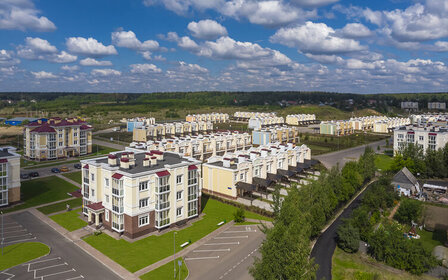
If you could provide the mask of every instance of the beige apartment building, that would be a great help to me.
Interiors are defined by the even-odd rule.
[[[260,129],[252,130],[252,143],[255,145],[267,145],[270,143],[277,143],[275,142],[284,143],[299,143],[299,131],[298,127],[294,126],[271,126],[273,127],[268,127]]]
[[[395,117],[397,118],[387,118],[381,121],[379,121],[375,122],[372,131],[376,133],[389,133],[393,132],[394,129],[411,123],[411,120],[408,118],[399,118]]]
[[[274,112],[267,112],[269,113],[263,112],[235,112],[233,116],[236,119],[242,121],[247,121],[251,118],[255,117],[256,118],[261,118],[276,117],[278,113]]]
[[[24,129],[24,156],[29,159],[36,160],[50,160],[54,159],[79,156],[88,154],[92,152],[92,132],[93,128],[84,121],[78,118],[69,118],[65,119],[57,118],[52,118],[47,121],[39,121],[26,125]]]
[[[352,126],[354,130],[363,131],[368,131],[373,130],[374,124],[375,122],[382,121],[387,119],[387,117],[383,116],[366,116],[364,117],[360,117],[350,118],[349,122],[350,121]]]
[[[83,170],[82,174],[83,212],[88,218],[89,223],[93,223],[97,226],[101,225],[108,229],[132,238],[138,237],[151,232],[175,225],[181,225],[200,214],[201,206],[201,162],[192,158],[184,157],[177,153],[157,151],[147,152],[129,148],[125,151],[115,152],[106,156],[81,161]]]
[[[342,120],[338,121],[322,121],[320,124],[320,134],[332,135],[339,136],[345,135],[349,135],[354,133],[354,130],[352,122],[345,120]]]
[[[229,121],[229,115],[224,113],[209,113],[205,114],[197,114],[187,115],[186,117],[186,121],[189,122],[197,122],[204,121],[202,122],[220,123],[224,123]]]
[[[12,147],[0,147],[0,207],[9,205],[11,203],[20,202],[20,185],[21,187],[20,178],[20,155],[16,153],[16,149]]]
[[[190,135],[207,134],[213,132],[213,123],[200,121],[198,122],[182,122],[164,123],[152,125],[145,126],[133,129],[133,141],[140,142],[145,142],[151,140],[161,140],[166,138],[170,138]]]
[[[291,125],[296,125],[294,126],[300,125],[314,123],[316,122],[316,118],[315,114],[295,114],[291,115],[287,115],[285,120],[286,124]]]
[[[207,162],[203,164],[203,191],[210,194],[217,195],[230,199],[235,199],[259,189],[266,189],[274,183],[282,180],[282,178],[290,178],[305,168],[309,168],[315,162],[311,160],[311,151],[306,145],[296,146],[292,144],[282,144],[277,143],[266,146],[262,146],[244,151],[240,151],[233,153],[228,153],[223,156],[212,157]]]

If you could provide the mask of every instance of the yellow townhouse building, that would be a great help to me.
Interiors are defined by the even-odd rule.
[[[219,123],[224,123],[229,121],[229,115],[224,113],[208,113],[204,114],[197,114],[187,115],[186,117],[186,121],[189,122],[197,122],[202,121],[206,122]]]
[[[151,125],[144,126],[133,130],[133,141],[140,142],[145,142],[151,140],[161,140],[166,138],[170,138],[191,135],[196,135],[206,133],[211,133],[213,130],[213,122],[208,122],[201,121],[197,122],[184,122],[162,123]]]

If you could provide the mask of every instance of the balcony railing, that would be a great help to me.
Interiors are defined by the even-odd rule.
[[[112,210],[115,212],[120,214],[123,213],[124,209],[124,208],[123,206],[119,207],[121,206],[112,205]]]
[[[156,203],[155,208],[158,212],[159,211],[165,210],[170,208],[170,202],[165,202],[161,203]]]
[[[166,226],[170,224],[170,219],[168,218],[162,220],[161,221],[157,220],[156,221],[156,227],[159,228]]]
[[[124,193],[123,189],[120,189],[112,188],[112,194],[116,196],[123,196],[124,194]]]

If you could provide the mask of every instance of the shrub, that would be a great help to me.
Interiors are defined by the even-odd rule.
[[[409,199],[403,199],[400,206],[397,211],[394,217],[398,222],[403,223],[410,224],[411,222],[412,221],[417,222],[419,219],[421,215],[422,211],[422,204],[420,201]]]
[[[340,248],[345,251],[349,253],[354,253],[358,251],[359,247],[360,236],[359,233],[359,229],[352,225],[349,221],[345,221],[344,223],[339,226],[337,233],[337,243]]]
[[[244,209],[240,208],[239,208],[233,213],[234,219],[234,221],[238,223],[244,222],[245,220],[245,213]]]

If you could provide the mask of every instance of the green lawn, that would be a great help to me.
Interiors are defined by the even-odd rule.
[[[18,265],[22,263],[27,262],[50,253],[50,248],[46,245],[42,243],[38,242],[29,242],[25,243],[14,244],[4,247],[3,255],[0,255],[0,271]]]
[[[50,216],[50,218],[63,227],[69,231],[73,231],[81,228],[87,225],[87,222],[79,218],[80,212],[75,210],[71,211],[54,215]]]
[[[69,204],[71,209],[78,207],[82,205],[82,198],[74,198],[74,199],[67,201],[53,204],[38,208],[36,209],[38,210],[44,214],[46,215],[57,212],[61,211],[66,210],[66,205]]]
[[[441,245],[443,246],[446,240],[446,232],[445,232],[441,230],[436,230],[433,232],[428,231],[424,230],[417,230],[417,234],[422,238],[419,239],[422,243],[425,248],[432,252],[432,251],[436,246]]]
[[[366,280],[424,280],[437,279],[426,275],[416,276],[403,271],[396,272],[397,270],[388,267],[380,263],[365,255],[361,255],[360,253],[352,254],[347,253],[336,247],[333,257],[332,274],[333,280],[343,280],[347,279]]]
[[[379,154],[375,156],[375,166],[383,171],[386,171],[390,169],[394,158],[387,155],[381,154]]]
[[[83,239],[88,243],[118,263],[131,272],[137,271],[153,263],[172,255],[173,251],[173,233],[169,232],[159,236],[155,235],[130,243],[122,239],[116,240],[106,234],[102,234],[97,236],[92,235]],[[226,220],[227,222],[233,220],[233,214],[237,208],[233,206],[202,196],[202,202],[204,217],[200,220],[194,222],[192,226],[178,231],[176,237],[176,251],[181,251],[180,245],[188,241],[195,242],[218,228],[217,224],[222,221]],[[269,219],[257,214],[246,211],[245,214],[246,218],[267,220]]]
[[[83,171],[76,171],[78,172],[62,173],[63,176],[72,180],[80,184],[82,184],[82,176],[81,172]]]
[[[160,267],[141,276],[140,279],[145,280],[169,280],[173,279],[174,275],[174,266],[172,261]],[[183,259],[179,258],[175,260],[176,268],[176,274],[174,279],[180,279],[185,280],[188,275],[188,269],[185,264],[183,260],[182,262],[182,267],[181,265],[180,276],[179,274],[179,270],[178,261],[182,260]]]
[[[55,176],[49,176],[51,177],[40,178],[22,182],[21,187],[21,199],[24,203],[15,206],[11,208],[6,208],[4,211],[5,213],[27,208],[36,206],[47,203],[69,198],[70,197],[67,193],[73,192],[79,188],[71,184],[66,181]]]

